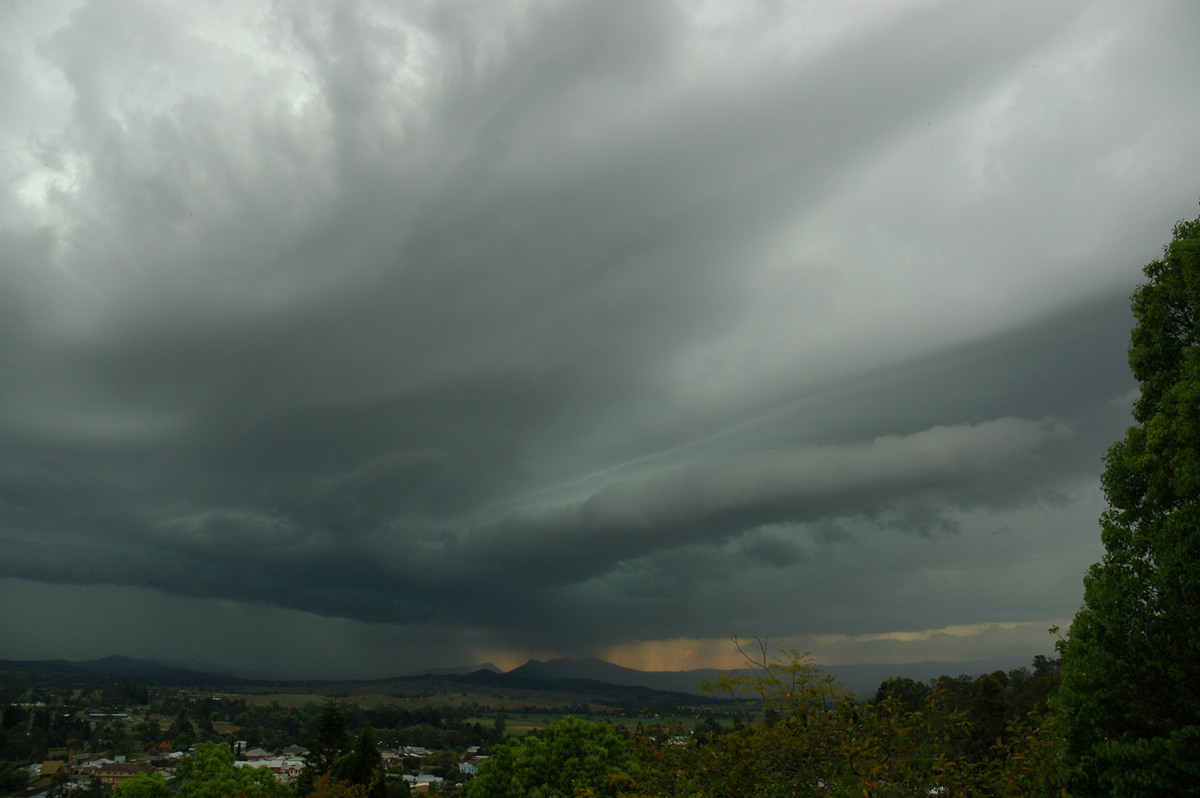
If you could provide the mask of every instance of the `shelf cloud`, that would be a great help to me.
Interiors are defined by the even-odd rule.
[[[675,2],[211,3],[62,1],[2,7],[0,149],[0,591],[21,613],[0,631],[0,657],[138,655],[198,658],[304,675],[381,675],[453,661],[604,654],[700,668],[734,632],[827,644],[827,658],[896,656],[912,630],[975,629],[934,641],[948,659],[1045,652],[1052,643],[1030,631],[1075,612],[1084,568],[1097,557],[1101,455],[1129,423],[1128,296],[1179,218],[1195,215],[1200,110],[1185,101],[1200,70],[1192,5],[901,2],[867,11],[836,3]],[[257,632],[213,635],[235,623]]]

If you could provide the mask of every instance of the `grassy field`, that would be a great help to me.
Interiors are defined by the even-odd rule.
[[[520,708],[531,707],[550,709],[571,703],[558,696],[548,696],[536,694],[509,696],[478,692],[456,692],[413,696],[403,696],[380,694],[334,695],[279,693],[261,693],[223,694],[227,697],[245,701],[248,706],[262,707],[301,708],[308,706],[320,707],[332,696],[343,704],[369,709],[391,706],[412,709],[426,707],[469,706],[483,706],[497,712],[513,712]],[[603,711],[606,705],[592,701],[593,706]]]
[[[689,716],[671,717],[660,717],[644,715],[637,716],[604,714],[579,714],[575,716],[592,721],[606,721],[618,727],[622,726],[632,732],[641,724],[646,728],[655,725],[670,726],[678,726],[689,729],[699,723],[701,718]],[[557,714],[520,713],[506,715],[505,729],[508,736],[521,736],[535,729],[541,729],[564,716]],[[495,721],[495,715],[468,718],[468,722],[490,727]],[[722,718],[717,720],[724,727],[732,726],[732,719]]]

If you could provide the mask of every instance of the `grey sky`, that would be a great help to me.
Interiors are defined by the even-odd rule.
[[[1125,364],[1129,294],[1179,218],[1194,216],[1200,182],[1197,30],[1200,11],[1192,2],[697,2],[193,3],[16,1],[0,5],[0,508],[0,657],[140,655],[203,659],[301,674],[385,675],[424,665],[590,653],[644,668],[729,664],[731,634],[765,635],[829,662],[952,659],[1049,652],[1048,625],[1067,621],[1080,601],[1082,570],[1098,556],[1099,458],[1126,426],[1134,386]]]

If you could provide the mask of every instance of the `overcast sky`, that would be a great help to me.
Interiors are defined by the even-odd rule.
[[[392,675],[431,665],[595,655],[637,668],[732,666],[731,636],[764,636],[830,664],[1051,654],[1050,625],[1067,623],[1081,600],[1083,570],[1098,557],[1101,455],[1129,424],[1128,297],[1178,219],[1195,217],[1200,186],[1200,4],[1179,2],[911,1],[298,2],[2,1],[0,12],[0,659],[133,655],[211,661],[294,675]]]

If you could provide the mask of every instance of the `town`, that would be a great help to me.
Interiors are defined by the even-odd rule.
[[[173,781],[180,763],[204,744],[227,750],[235,767],[267,770],[281,785],[299,787],[314,746],[347,746],[353,733],[367,732],[377,740],[389,794],[448,792],[475,772],[487,746],[503,738],[506,716],[497,714],[486,726],[469,716],[488,711],[478,706],[404,709],[387,705],[372,710],[334,700],[285,708],[277,702],[256,706],[245,696],[210,693],[189,689],[112,684],[90,689],[52,685],[6,689],[0,753],[0,793],[39,796],[91,795],[107,792],[139,774],[161,774],[167,783]],[[330,718],[335,718],[333,733],[328,730]]]
[[[1059,661],[1038,655],[1029,667],[919,681],[903,677],[886,678],[872,695],[855,695],[803,658],[764,660],[757,671],[725,676],[709,684],[709,696],[617,686],[591,680],[526,680],[488,672],[339,683],[223,682],[197,686],[32,668],[1,668],[0,794],[28,798],[202,798],[242,795],[252,798],[393,798],[411,794],[516,795],[508,781],[561,779],[559,794],[568,795],[583,785],[599,796],[669,795],[679,777],[712,779],[712,758],[774,757],[775,743],[797,745],[788,728],[801,722],[813,738],[806,743],[834,772],[858,761],[866,770],[853,779],[877,782],[876,763],[894,763],[893,784],[906,779],[916,790],[1017,777],[1026,763],[1057,755],[1058,737],[1039,721],[1058,682]],[[937,765],[910,770],[914,757],[930,758]],[[846,759],[847,739],[860,752]]]

